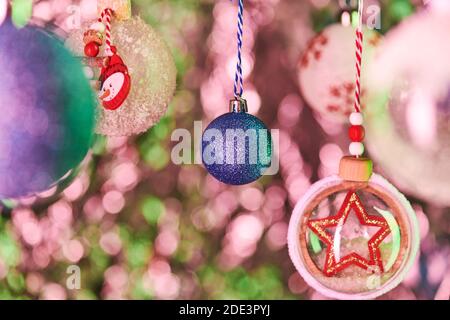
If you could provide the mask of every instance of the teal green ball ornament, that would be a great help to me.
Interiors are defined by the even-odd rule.
[[[244,99],[240,98],[231,101],[230,106],[230,112],[223,115],[211,122],[203,134],[202,141],[202,157],[203,163],[210,174],[223,183],[231,185],[244,185],[258,180],[266,171],[271,166],[272,150],[272,140],[270,132],[261,120],[247,112],[247,105]]]
[[[0,183],[0,199],[19,198],[33,195],[56,186],[76,168],[86,156],[93,140],[96,101],[80,62],[66,49],[61,41],[42,28],[29,26],[18,29],[8,19],[0,27]]]

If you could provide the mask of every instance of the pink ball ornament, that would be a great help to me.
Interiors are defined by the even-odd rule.
[[[311,40],[299,63],[298,72],[299,85],[303,96],[310,107],[326,118],[338,122],[345,123],[353,110],[355,84],[355,28],[334,24],[324,29],[321,33]],[[364,28],[363,62],[361,68],[366,69],[373,59],[376,49],[381,39],[380,33]],[[365,103],[364,97],[367,90],[365,73],[362,75],[362,107]]]
[[[448,30],[450,30],[450,2],[444,1],[441,6],[434,7],[432,1],[428,8],[407,19],[388,33],[372,66],[369,79],[371,91],[368,101],[371,107],[365,111],[366,145],[372,157],[387,176],[403,190],[435,205],[444,206],[450,205],[450,44],[448,40]],[[401,158],[401,165],[397,164]]]

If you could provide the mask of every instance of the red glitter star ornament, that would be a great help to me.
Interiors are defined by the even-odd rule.
[[[347,194],[345,199],[337,215],[321,219],[309,220],[308,226],[327,246],[326,258],[323,273],[327,276],[333,276],[350,266],[355,265],[366,270],[373,267],[378,267],[381,273],[383,270],[383,265],[379,246],[382,242],[390,233],[389,225],[383,217],[374,216],[368,215],[364,208],[360,199],[354,191],[350,190]],[[349,214],[352,209],[353,209],[361,225],[377,227],[381,228],[372,237],[368,242],[369,259],[364,258],[355,252],[349,254],[336,261],[334,253],[334,243],[333,238],[326,230],[327,228],[336,227],[340,224],[344,224],[347,219]]]

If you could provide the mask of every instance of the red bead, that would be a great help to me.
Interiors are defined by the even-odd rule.
[[[363,126],[359,125],[351,125],[348,131],[349,137],[352,142],[362,142],[365,136],[365,130]]]
[[[96,57],[99,53],[100,49],[98,44],[94,42],[89,42],[91,43],[86,44],[84,50],[85,55],[89,57]]]

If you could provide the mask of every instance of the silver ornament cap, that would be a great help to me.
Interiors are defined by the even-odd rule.
[[[243,113],[249,112],[248,111],[247,101],[244,99],[240,97],[239,97],[234,98],[236,99],[230,100],[230,112]]]

